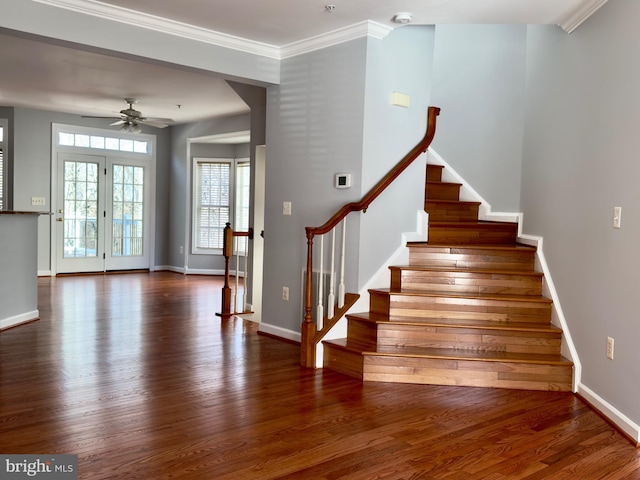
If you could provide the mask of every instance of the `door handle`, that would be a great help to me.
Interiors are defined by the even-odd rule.
[[[59,222],[63,222],[63,218],[57,218],[56,221]]]

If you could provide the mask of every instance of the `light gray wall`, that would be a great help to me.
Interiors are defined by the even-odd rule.
[[[33,215],[22,215],[0,214],[0,272],[0,324],[5,320],[35,312],[38,308],[37,301],[37,280],[36,259],[33,253],[37,244],[37,232],[38,218]],[[32,319],[28,317],[23,320]]]
[[[299,331],[302,320],[302,304],[301,275],[306,266],[305,226],[321,226],[344,204],[358,200],[399,161],[422,137],[425,132],[433,49],[433,27],[413,27],[398,29],[383,40],[361,39],[283,61],[280,86],[268,88],[267,107],[267,148],[264,310],[263,321],[291,331]],[[347,252],[347,291],[356,292],[400,245],[402,232],[415,231],[417,210],[423,208],[424,192],[424,160],[406,172],[396,185],[382,195],[365,214],[351,214],[348,219],[349,229]],[[411,108],[391,107],[391,95],[394,90],[411,96]],[[352,188],[340,190],[334,188],[334,175],[340,172],[352,173]],[[282,216],[283,201],[292,201],[292,217]],[[282,286],[290,288],[290,302],[282,301]],[[319,238],[314,241],[314,252],[319,251]]]
[[[435,37],[434,70],[432,93],[432,103],[442,108],[438,124],[438,131],[432,147],[481,195],[491,204],[493,211],[519,212],[524,106],[524,87],[526,52],[526,25],[437,25]]]
[[[640,75],[640,59],[637,52],[640,39],[637,21],[640,16],[640,3],[629,0],[617,0],[607,4],[569,36],[556,27],[540,26],[528,28],[527,107],[522,184],[522,202],[525,232],[543,236],[545,253],[583,368],[582,383],[637,424],[640,424],[640,371],[637,358],[640,323],[637,304],[638,290],[637,267],[640,261],[640,254],[637,247],[640,236],[640,163],[638,159],[638,126],[640,122],[640,95],[637,88]],[[619,231],[612,228],[614,206],[622,206],[622,227]],[[608,335],[615,339],[615,360],[606,359],[606,342]]]
[[[263,322],[293,331],[299,331],[302,320],[301,291],[301,274],[306,265],[306,247],[305,226],[320,226],[342,205],[359,197],[361,189],[360,173],[362,162],[363,118],[367,39],[363,38],[310,53],[282,60],[281,85],[267,88],[265,235],[264,287],[263,294]],[[333,188],[334,176],[338,172],[353,172],[353,188],[341,190]],[[292,216],[282,216],[283,201],[292,201]],[[288,302],[282,300],[282,286],[290,287],[290,298]],[[356,278],[351,278],[352,289]],[[351,223],[357,230],[357,221]]]
[[[394,30],[381,42],[370,42],[367,54],[361,197],[365,194],[399,162],[424,136],[430,97],[433,61],[434,27],[422,26],[408,26]],[[359,266],[358,289],[362,287],[380,267],[401,245],[401,233],[416,231],[417,210],[424,210],[424,190],[426,158],[423,156],[404,172],[371,206],[360,218]],[[405,108],[391,105],[391,96],[394,91],[410,95],[410,108]]]
[[[51,211],[51,167],[52,123],[58,123],[101,128],[105,128],[104,120],[83,118],[77,115],[21,108],[15,108],[13,126],[14,132],[13,143],[14,163],[13,182],[14,189],[13,193],[14,210],[31,211],[37,210]],[[156,239],[165,239],[168,224],[166,207],[168,203],[167,178],[168,155],[167,142],[168,131],[144,126],[142,132],[155,134],[157,138],[156,193],[158,201],[156,207]],[[38,235],[38,271],[47,271],[51,270],[50,251],[50,223],[48,217],[40,217]],[[163,241],[156,245],[156,264],[163,264],[166,254]],[[31,205],[31,198],[35,197],[45,197],[46,206],[36,208]]]
[[[192,146],[196,152],[200,151],[201,145],[196,146],[190,145],[189,139],[211,135],[249,130],[251,126],[250,114],[243,114],[170,127],[170,188],[171,201],[169,207],[170,224],[168,245],[169,249],[167,265],[180,268],[187,266],[191,268],[217,269],[220,265],[225,266],[220,256],[206,255],[190,255],[191,235],[190,231],[191,207],[191,160],[194,155],[191,151]],[[224,148],[223,153],[227,153],[231,159],[234,153],[233,148]],[[180,254],[181,245],[184,253]]]
[[[278,82],[279,74],[279,63],[277,59],[216,45],[211,43],[166,32],[159,28],[140,28],[129,23],[112,20],[108,15],[88,15],[81,12],[37,2],[25,2],[21,0],[2,0],[2,15],[0,15],[0,28],[31,34],[43,38],[47,37],[53,43],[71,44],[75,47],[95,51],[107,51],[111,54],[123,57],[170,65],[175,67],[195,69],[214,72],[227,79],[239,79],[259,85],[264,85]]]

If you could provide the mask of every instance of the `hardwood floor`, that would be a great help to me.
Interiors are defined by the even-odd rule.
[[[98,479],[460,479],[640,479],[640,452],[577,397],[568,393],[362,382],[332,371],[299,368],[299,346],[258,335],[256,325],[236,318],[224,321],[214,315],[220,308],[220,279],[167,273],[42,278],[38,281],[41,320],[0,332],[0,453],[71,453],[79,455],[79,479]]]

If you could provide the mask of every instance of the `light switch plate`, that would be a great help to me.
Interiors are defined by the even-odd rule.
[[[620,229],[621,227],[621,207],[614,207],[614,209],[613,228]]]

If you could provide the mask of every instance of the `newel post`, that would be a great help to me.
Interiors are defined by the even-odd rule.
[[[217,315],[223,318],[229,318],[231,315],[231,289],[229,285],[230,274],[229,265],[230,258],[233,253],[233,230],[229,222],[227,222],[223,233],[223,254],[225,258],[225,264],[224,285],[222,289],[222,308],[221,313]]]
[[[312,316],[312,306],[313,300],[312,295],[313,287],[312,283],[313,263],[313,234],[307,227],[306,231],[307,239],[307,254],[306,277],[304,311],[304,319],[301,328],[301,354],[300,363],[302,367],[311,368],[315,368],[315,344],[314,340],[316,329]]]

